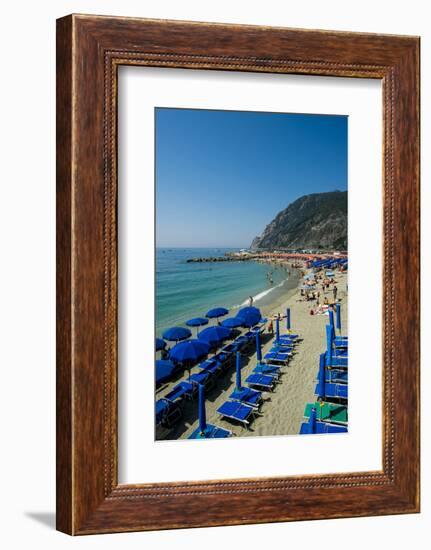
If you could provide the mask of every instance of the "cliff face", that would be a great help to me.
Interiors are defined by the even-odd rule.
[[[296,200],[280,213],[269,223],[260,237],[256,237],[251,244],[251,249],[274,249],[278,248],[299,249],[324,249],[347,250],[347,191],[335,191],[331,192],[306,195]]]

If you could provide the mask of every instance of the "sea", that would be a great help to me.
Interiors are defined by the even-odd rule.
[[[156,333],[159,337],[165,329],[172,326],[184,325],[186,320],[196,317],[205,317],[206,312],[213,307],[224,307],[230,310],[230,316],[234,316],[238,309],[248,304],[249,296],[253,296],[253,306],[264,307],[275,302],[293,286],[294,277],[285,267],[277,266],[251,261],[199,263],[187,263],[188,259],[199,257],[219,257],[228,252],[240,251],[232,248],[156,248]]]

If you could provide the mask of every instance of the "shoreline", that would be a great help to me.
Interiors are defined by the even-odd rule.
[[[262,286],[258,289],[250,290],[245,287],[241,298],[237,299],[215,300],[218,302],[206,308],[197,306],[196,311],[183,315],[175,320],[163,320],[159,326],[156,325],[156,337],[162,337],[163,331],[172,326],[185,325],[186,320],[199,315],[211,307],[220,306],[229,309],[229,317],[234,316],[240,308],[248,306],[249,296],[253,295],[253,305],[261,310],[264,317],[266,312],[271,310],[272,306],[280,302],[286,293],[297,287],[300,277],[298,268],[291,267],[289,264],[279,263],[270,261],[254,260],[249,263],[265,264],[274,269],[285,272],[283,280],[271,286],[265,286],[266,282],[264,278],[262,280]],[[209,325],[211,327],[211,319]]]
[[[257,417],[251,424],[248,430],[241,426],[222,419],[216,410],[227,399],[235,386],[235,369],[231,368],[227,374],[219,380],[215,388],[208,392],[206,399],[206,413],[208,422],[230,430],[237,436],[260,436],[297,435],[303,418],[303,414],[306,404],[315,401],[314,391],[318,369],[319,354],[323,352],[326,346],[325,329],[328,319],[327,315],[310,315],[311,302],[301,301],[300,290],[302,279],[300,270],[296,270],[295,285],[273,301],[264,306],[259,306],[264,317],[274,316],[278,313],[284,315],[288,306],[291,310],[292,330],[300,335],[301,341],[296,348],[297,352],[283,371],[281,382],[273,392],[264,392],[264,402],[261,408],[262,416]],[[163,433],[163,439],[174,440],[187,438],[198,425],[197,412],[197,400],[185,404],[183,420],[168,433]],[[341,304],[343,334],[347,334],[347,281],[349,276],[345,273],[337,272],[335,277]],[[243,381],[250,374],[257,362],[256,353],[252,346],[252,351],[243,358],[242,375]],[[262,338],[262,356],[272,347],[274,336],[270,336],[266,328]],[[156,393],[156,399],[168,393],[180,380],[176,380]],[[280,323],[280,334],[286,334],[286,320],[282,319]],[[326,295],[332,302],[332,289]],[[199,372],[198,368],[194,367],[191,372]],[[181,378],[185,380],[186,373]]]

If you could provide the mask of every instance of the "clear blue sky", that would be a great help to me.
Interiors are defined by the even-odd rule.
[[[254,237],[260,234],[277,213],[301,196],[312,193],[347,189],[347,116],[313,115],[156,108],[156,242],[158,247],[248,247]]]

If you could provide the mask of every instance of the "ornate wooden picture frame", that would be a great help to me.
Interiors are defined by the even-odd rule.
[[[419,512],[419,39],[414,37],[123,18],[71,15],[57,21],[57,529],[70,534],[81,534],[284,521]],[[381,79],[383,87],[383,195],[384,199],[383,332],[383,470],[343,474],[132,485],[117,484],[117,235],[116,231],[117,167],[117,70],[120,65],[182,68]]]

